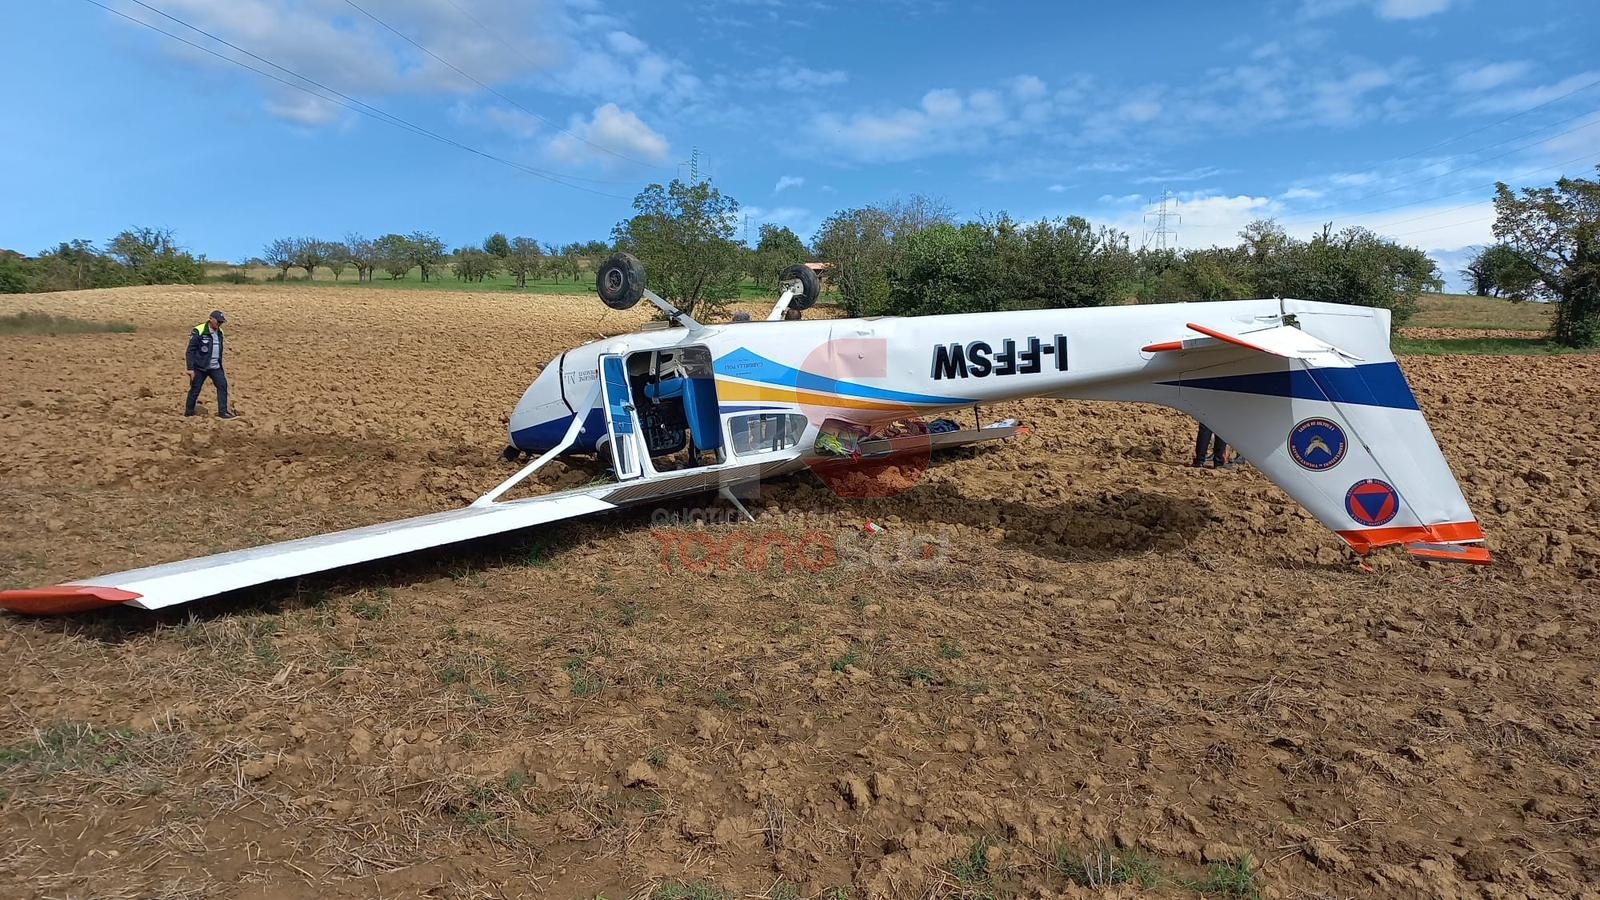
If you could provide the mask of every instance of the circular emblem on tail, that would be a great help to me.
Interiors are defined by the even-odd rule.
[[[1289,435],[1288,446],[1290,456],[1297,465],[1311,471],[1325,471],[1334,467],[1345,457],[1348,445],[1345,433],[1338,424],[1328,419],[1319,417],[1307,419],[1294,426]]]
[[[1396,490],[1387,482],[1377,479],[1365,479],[1354,484],[1347,492],[1345,499],[1345,508],[1352,519],[1360,525],[1371,527],[1381,526],[1392,520],[1398,512],[1400,501]]]

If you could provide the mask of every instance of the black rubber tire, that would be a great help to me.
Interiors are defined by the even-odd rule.
[[[500,459],[505,462],[514,462],[522,451],[518,448],[509,444],[502,451],[500,455]]]
[[[797,279],[802,283],[802,294],[791,299],[789,305],[790,309],[806,310],[814,306],[820,295],[820,281],[814,270],[802,264],[795,264],[783,270],[779,277],[780,284]]]
[[[626,310],[636,305],[643,296],[645,288],[645,273],[643,264],[635,257],[622,251],[611,255],[598,269],[596,275],[596,290],[602,302],[611,309]]]

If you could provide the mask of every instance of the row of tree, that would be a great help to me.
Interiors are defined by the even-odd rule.
[[[480,282],[504,271],[521,287],[541,274],[579,278],[585,265],[615,248],[632,252],[645,263],[649,284],[687,312],[719,315],[747,277],[770,285],[783,267],[806,258],[828,263],[828,281],[849,313],[915,315],[1025,308],[1078,307],[1118,303],[1284,296],[1390,308],[1398,324],[1414,313],[1420,293],[1442,289],[1436,266],[1425,254],[1360,228],[1325,229],[1307,241],[1290,237],[1272,220],[1251,222],[1233,246],[1188,250],[1132,250],[1128,234],[1075,217],[1024,224],[1005,216],[958,223],[948,206],[925,197],[840,211],[823,222],[809,247],[790,229],[764,224],[754,249],[734,240],[739,204],[706,181],[652,184],[634,199],[634,215],[613,228],[613,246],[597,241],[556,246],[498,233],[448,254],[443,240],[426,231],[369,238],[351,233],[340,241],[284,237],[268,244],[259,262],[277,268],[282,279],[294,268],[331,270],[336,280],[350,267],[366,282],[380,270],[397,280],[418,269],[424,282],[434,280],[446,266],[460,280]],[[1513,191],[1499,183],[1495,198],[1497,243],[1475,254],[1463,273],[1479,294],[1559,303],[1551,337],[1571,347],[1600,345],[1600,180],[1562,178],[1554,186]],[[132,228],[113,237],[103,251],[88,241],[64,243],[32,259],[0,251],[0,292],[200,282],[204,263],[178,245],[167,228]]]
[[[1129,235],[1114,228],[1093,226],[1082,216],[1021,224],[1004,214],[987,220],[958,222],[945,204],[923,196],[837,212],[822,223],[809,250],[789,229],[764,224],[759,243],[752,251],[733,239],[738,203],[707,183],[676,182],[650,186],[634,200],[635,215],[613,229],[616,245],[642,258],[650,285],[692,314],[697,307],[715,314],[735,295],[744,276],[770,283],[784,266],[809,257],[828,263],[828,281],[850,315],[919,315],[1011,309],[1088,307],[1135,300],[1149,302],[1291,296],[1389,308],[1400,323],[1413,313],[1421,292],[1442,288],[1435,264],[1423,253],[1356,227],[1335,233],[1329,228],[1307,241],[1291,238],[1271,220],[1250,223],[1237,246],[1188,251],[1131,249]]]
[[[26,293],[155,284],[200,283],[204,277],[204,257],[196,257],[177,243],[170,228],[134,227],[121,232],[109,240],[103,250],[93,242],[81,239],[63,243],[32,258],[0,250],[0,293]]]
[[[525,287],[528,278],[545,275],[579,277],[584,259],[609,251],[605,242],[595,241],[557,246],[521,236],[508,238],[502,233],[493,234],[477,246],[460,247],[447,253],[446,244],[432,232],[419,231],[406,235],[391,233],[372,239],[358,233],[347,234],[342,241],[330,241],[312,237],[282,237],[267,244],[256,262],[279,270],[278,280],[286,280],[293,269],[303,269],[309,281],[319,267],[328,269],[338,281],[346,269],[355,268],[358,281],[372,281],[375,271],[383,271],[393,280],[403,279],[417,269],[423,282],[433,281],[445,266],[462,281],[481,282],[502,272],[515,276],[517,287]]]
[[[789,230],[764,224],[758,246],[751,251],[733,239],[739,204],[707,183],[651,185],[634,200],[635,215],[614,228],[615,245],[642,258],[651,284],[689,312],[708,306],[714,315],[735,294],[744,275],[769,283],[781,268],[803,256],[829,263],[828,280],[850,315],[912,315],[1028,308],[1093,306],[1128,301],[1218,300],[1278,296],[1389,308],[1397,325],[1414,314],[1421,294],[1443,289],[1436,264],[1423,252],[1357,227],[1334,231],[1329,225],[1306,241],[1291,237],[1271,219],[1252,222],[1241,231],[1238,244],[1191,250],[1131,250],[1128,234],[1075,217],[1023,224],[1006,217],[958,223],[947,206],[924,197],[840,211],[823,222],[809,249]],[[1481,250],[1464,271],[1477,293],[1557,303],[1551,338],[1572,347],[1600,346],[1600,180],[1562,178],[1552,186],[1513,191],[1497,183],[1495,245]]]

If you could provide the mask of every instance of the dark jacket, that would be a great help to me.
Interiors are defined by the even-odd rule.
[[[218,344],[218,360],[221,365],[223,346],[223,333],[211,328],[208,320],[194,327],[190,337],[186,353],[186,369],[193,371],[204,371],[209,370],[213,340]]]

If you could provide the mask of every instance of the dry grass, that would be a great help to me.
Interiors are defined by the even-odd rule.
[[[1497,298],[1452,294],[1422,295],[1418,313],[1406,323],[1408,328],[1439,328],[1477,330],[1496,330],[1542,332],[1548,331],[1553,311],[1551,305],[1535,303],[1515,303]]]

